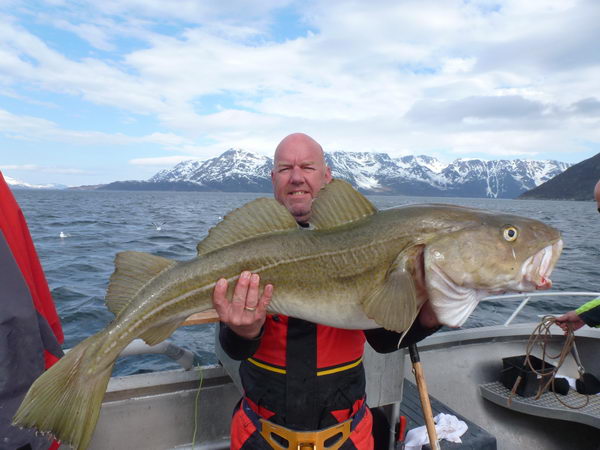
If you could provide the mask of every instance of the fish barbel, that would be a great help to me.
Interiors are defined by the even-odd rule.
[[[430,301],[439,322],[449,326],[461,326],[482,298],[492,293],[546,289],[552,286],[549,277],[563,247],[559,231],[536,220],[448,205],[415,205],[380,211],[346,182],[334,181],[324,188],[313,203],[310,229],[301,229],[287,210],[273,199],[257,199],[227,215],[198,246],[198,258],[184,262],[177,262],[144,253],[126,252],[117,255],[106,298],[107,305],[117,318],[103,330],[78,344],[32,385],[14,418],[14,424],[47,432],[79,449],[87,448],[99,415],[101,403],[116,357],[134,339],[140,337],[152,346],[167,338],[190,315],[212,307],[212,293],[217,280],[223,276],[229,281],[230,293],[240,273],[245,270],[260,274],[261,287],[270,283],[275,287],[268,311],[349,330],[382,327],[399,332],[408,331],[425,301]]]

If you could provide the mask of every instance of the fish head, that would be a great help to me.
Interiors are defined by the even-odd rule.
[[[549,289],[552,285],[550,275],[562,251],[562,239],[559,231],[539,221],[511,215],[496,215],[491,213],[477,212],[466,221],[466,226],[452,231],[432,240],[424,249],[425,282],[432,307],[440,323],[453,327],[462,325],[481,299],[491,294]]]

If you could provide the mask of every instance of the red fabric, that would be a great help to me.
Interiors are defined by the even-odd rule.
[[[331,411],[331,414],[335,417],[338,422],[342,422],[348,419],[356,414],[365,402],[365,398],[355,401],[351,409],[347,409],[337,410]]]
[[[243,397],[251,409],[255,412],[260,416],[268,420],[272,417],[275,413],[262,406],[258,406],[257,404],[247,397]]]
[[[365,414],[363,418],[352,432],[349,438],[353,443],[358,450],[374,450],[374,441],[372,433],[372,415],[370,409],[366,408]]]
[[[288,317],[284,315],[277,315],[277,321],[273,317],[275,316],[268,314],[266,320],[264,330],[264,334],[258,349],[252,357],[275,366],[286,367],[286,348]]]
[[[363,354],[366,339],[362,330],[350,330],[335,328],[318,324],[317,329],[317,368],[321,369],[344,364],[359,359]],[[260,345],[253,358],[281,368],[286,366],[286,345],[288,321],[288,317],[284,315],[278,315],[278,320],[274,320],[272,316],[268,314],[263,337]]]
[[[61,325],[45,276],[32,241],[26,221],[22,212],[11,191],[0,172],[0,229],[3,233],[17,263],[28,285],[35,308],[48,322],[60,345],[65,341]],[[50,367],[57,359],[46,352],[45,358],[46,368]]]
[[[252,421],[243,410],[240,406],[235,412],[232,418],[230,432],[230,450],[239,450],[244,444],[257,429]]]
[[[344,364],[361,358],[364,352],[364,344],[366,340],[363,330],[351,330],[335,328],[318,324],[317,327],[317,368],[319,369]]]
[[[352,432],[349,438],[358,450],[372,450],[374,447],[374,439],[372,433],[372,415],[368,406],[365,410],[365,415]],[[348,410],[333,411],[331,412],[336,418],[340,422],[347,420],[356,414],[365,402],[365,399],[360,399],[355,402],[352,408],[352,413],[348,415]]]

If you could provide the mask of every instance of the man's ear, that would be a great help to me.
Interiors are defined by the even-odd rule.
[[[326,166],[325,173],[325,184],[327,184],[331,182],[333,178],[332,177],[331,171],[330,167]]]

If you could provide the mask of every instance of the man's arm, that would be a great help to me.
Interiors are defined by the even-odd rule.
[[[364,331],[367,340],[374,350],[380,353],[389,353],[397,350],[398,348],[403,348],[413,343],[419,342],[428,336],[439,330],[441,327],[428,301],[423,306],[417,318],[404,337],[399,347],[398,344],[402,334],[382,328],[373,329]]]
[[[576,312],[579,316],[585,323],[587,325],[591,327],[600,327],[600,297],[587,303],[578,308]]]
[[[600,327],[600,298],[599,298],[586,303],[575,310],[570,311],[556,318],[557,325],[561,327],[566,334],[569,324],[573,331],[577,330],[586,324],[591,327]]]
[[[221,347],[228,356],[234,360],[240,361],[251,357],[258,349],[263,333],[261,332],[257,337],[250,339],[243,338],[237,334],[228,326],[222,322],[219,325],[219,340]]]

